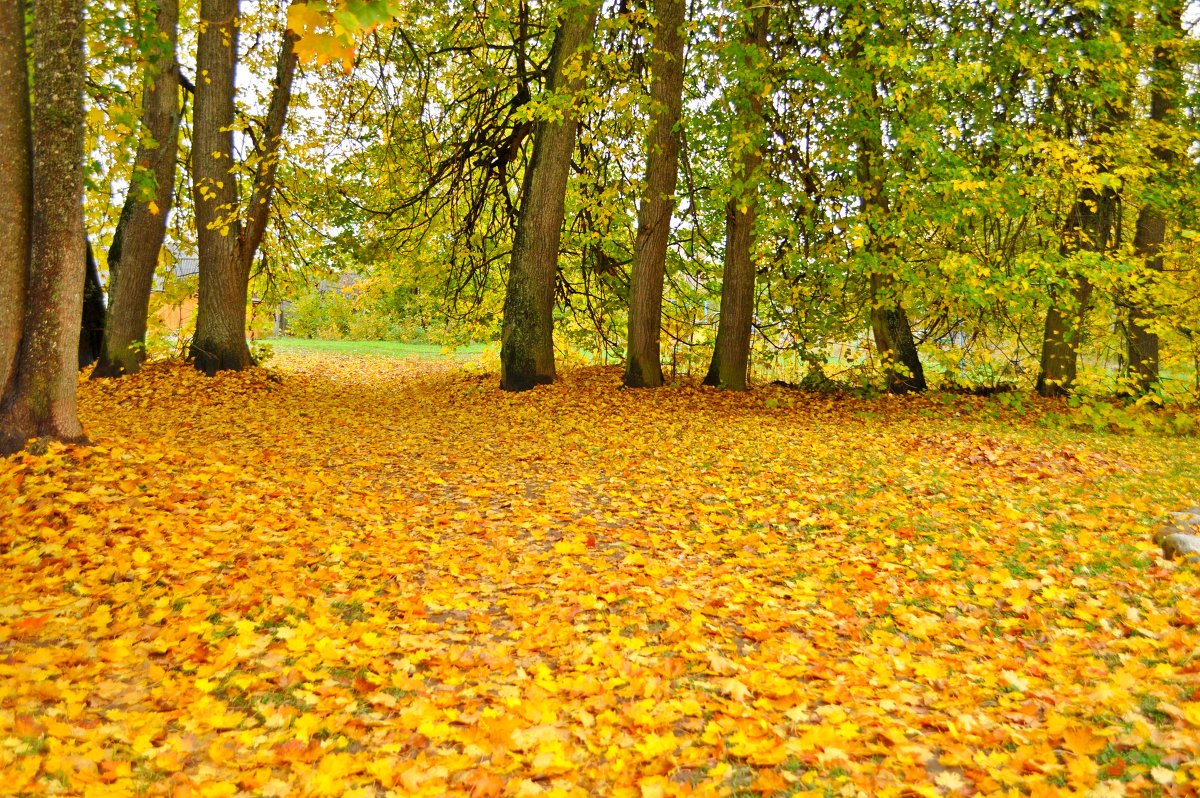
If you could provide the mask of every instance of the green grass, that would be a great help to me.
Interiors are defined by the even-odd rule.
[[[484,350],[485,344],[476,344],[454,348],[433,344],[411,344],[383,341],[315,340],[295,338],[261,339],[262,344],[269,345],[276,354],[335,354],[353,356],[405,358],[409,357],[432,358],[467,358],[479,356]]]

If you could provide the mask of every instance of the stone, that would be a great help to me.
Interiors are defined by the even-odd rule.
[[[1168,560],[1173,560],[1177,557],[1189,563],[1200,563],[1200,536],[1189,534],[1176,534],[1166,535],[1160,542],[1164,556]]]

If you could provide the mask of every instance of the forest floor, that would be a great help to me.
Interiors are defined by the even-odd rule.
[[[558,384],[515,395],[450,361],[279,354],[270,369],[205,378],[180,365],[154,365],[131,379],[80,383],[81,413],[93,447],[59,447],[0,461],[0,794],[362,796],[974,795],[1194,795],[1200,780],[1200,568],[1163,562],[1149,538],[1166,513],[1200,501],[1200,454],[1195,439],[1072,432],[1045,423],[1046,405],[951,397],[857,400],[765,388],[738,395],[693,386],[626,392],[612,368],[569,371]]]

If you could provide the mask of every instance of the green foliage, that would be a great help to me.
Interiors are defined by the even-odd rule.
[[[349,337],[351,320],[354,314],[353,303],[350,298],[337,291],[313,292],[302,297],[297,301],[288,314],[288,332],[305,338],[340,339]]]
[[[1152,435],[1174,437],[1193,437],[1200,433],[1200,416],[1194,411],[1186,409],[1163,409],[1155,401],[1143,400],[1132,403],[1078,396],[1071,399],[1069,409],[1064,412],[1047,414],[1044,423],[1068,429],[1085,430],[1123,435]]]
[[[768,53],[748,53],[739,34],[757,5],[732,1],[692,5],[687,23],[684,146],[664,296],[662,351],[667,374],[698,374],[707,367],[719,310],[726,202],[743,188],[728,169],[736,154],[755,146],[764,154],[755,256],[758,271],[752,369],[756,381],[820,379],[861,387],[878,383],[880,366],[869,332],[872,273],[890,276],[887,300],[903,304],[932,383],[959,392],[1030,388],[1037,373],[1046,311],[1082,276],[1094,286],[1089,307],[1082,309],[1079,391],[1100,396],[1126,387],[1125,340],[1135,308],[1161,341],[1162,402],[1182,405],[1200,400],[1200,174],[1189,166],[1200,128],[1200,82],[1186,69],[1174,78],[1156,52],[1194,64],[1198,45],[1168,22],[1172,3],[1105,0],[1063,10],[1030,0],[922,4],[897,0],[837,0],[773,7]],[[252,289],[265,301],[292,300],[291,331],[301,336],[458,344],[497,339],[512,235],[536,121],[560,117],[564,98],[548,96],[540,81],[555,23],[570,1],[488,5],[467,16],[458,9],[330,0],[291,8],[306,63],[278,172],[282,188]],[[576,65],[587,81],[555,287],[557,346],[570,358],[612,363],[624,356],[627,302],[649,105],[646,45],[656,21],[651,6],[607,6],[601,14],[594,45]],[[90,32],[91,141],[98,163],[88,204],[91,225],[103,245],[136,136],[138,67],[154,50],[138,26],[148,18],[143,0],[126,0],[97,11]],[[1065,221],[1084,189],[1117,192],[1121,238],[1103,253],[1066,245]],[[1161,272],[1134,251],[1133,233],[1143,208],[1156,208],[1168,219]],[[246,13],[246,35],[275,36],[285,9],[266,8]],[[316,293],[312,286],[346,271],[365,276],[359,294]],[[180,203],[171,235],[184,252],[192,233],[189,206]],[[1152,118],[1151,88],[1167,85],[1175,111]],[[765,105],[768,129],[745,129],[746,110],[756,98]],[[244,53],[248,70],[270,82],[264,47]],[[249,96],[239,109],[239,127],[252,126],[265,110]],[[193,8],[185,3],[180,51],[191,48]]]

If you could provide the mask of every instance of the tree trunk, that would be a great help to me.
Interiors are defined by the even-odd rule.
[[[738,134],[750,130],[752,142],[740,145],[741,151],[733,170],[734,191],[727,203],[725,247],[718,329],[713,356],[703,384],[735,390],[746,390],[753,316],[756,273],[752,257],[762,158],[760,136],[763,120],[761,91],[756,80],[742,88],[744,107]],[[762,5],[755,12],[747,33],[748,45],[744,67],[748,72],[761,67],[767,55],[769,8]]]
[[[683,0],[656,0],[654,9],[657,22],[650,59],[651,83],[650,126],[646,141],[647,161],[644,193],[638,211],[638,226],[631,282],[627,362],[624,384],[629,387],[660,387],[663,382],[660,347],[661,313],[666,257],[675,199],[681,132],[679,128],[682,106],[685,5]]]
[[[1066,294],[1057,293],[1052,296],[1045,323],[1040,369],[1036,385],[1037,392],[1044,397],[1066,396],[1072,392],[1077,376],[1078,353],[1093,286],[1084,274],[1072,275],[1070,287]],[[1118,196],[1111,188],[1105,188],[1099,192],[1089,187],[1082,190],[1064,228],[1063,253],[1068,255],[1078,251],[1105,253],[1113,246],[1112,236],[1118,211]]]
[[[199,229],[201,201],[207,202],[209,260],[205,256],[204,238],[199,236],[200,276],[197,328],[189,354],[197,368],[211,376],[221,370],[239,370],[253,364],[246,339],[246,310],[251,266],[265,233],[275,187],[275,176],[297,61],[294,48],[297,37],[285,28],[277,60],[276,73],[245,223],[238,217],[238,200],[232,172],[232,138],[225,131],[232,122],[236,57],[237,0],[203,0],[202,19],[207,8],[213,19],[230,19],[231,34],[219,36],[217,41],[207,41],[202,31],[198,48],[198,69],[203,73],[210,62],[215,68],[207,71],[216,87],[202,109],[202,95],[198,84],[194,114],[195,139],[199,142],[202,119],[219,158],[204,158],[209,149],[193,146],[193,184]],[[202,161],[207,171],[199,174]]]
[[[891,210],[885,189],[883,133],[877,89],[873,77],[869,88],[870,106],[864,110],[871,115],[868,127],[860,136],[857,157],[857,178],[861,196],[860,205],[867,222],[867,253],[875,259],[869,278],[871,295],[871,327],[876,349],[884,372],[887,390],[894,394],[926,391],[927,385],[910,323],[898,293],[895,277],[890,267],[896,254],[895,245],[885,228]],[[854,58],[861,55],[861,45],[855,41]]]
[[[561,230],[564,219],[566,188],[578,124],[574,109],[568,110],[561,121],[539,120],[534,126],[532,158],[526,172],[505,297],[501,353],[501,389],[519,391],[553,382],[555,375],[553,344],[553,308]],[[563,13],[552,46],[547,94],[574,95],[583,88],[582,72],[565,68],[589,41],[595,26],[596,2],[591,1]]]
[[[35,0],[33,22],[34,93],[32,118],[33,194],[31,234],[31,264],[23,331],[13,387],[0,401],[0,453],[17,452],[29,438],[46,436],[66,441],[83,440],[76,404],[78,330],[82,311],[84,247],[83,207],[84,103],[83,0]]]
[[[97,360],[104,334],[105,314],[104,292],[99,277],[99,271],[90,242],[85,236],[85,274],[82,312],[78,348],[78,368],[82,370]]]
[[[884,362],[888,391],[895,394],[926,391],[927,385],[910,323],[902,304],[894,295],[895,280],[891,274],[872,273],[870,278],[871,282],[872,308],[871,314],[872,332],[877,350]]]
[[[1140,210],[1135,233],[1134,253],[1143,263],[1144,284],[1137,287],[1141,295],[1135,298],[1129,313],[1127,348],[1129,390],[1134,396],[1148,393],[1159,380],[1159,337],[1151,328],[1155,313],[1149,295],[1163,270],[1162,246],[1165,240],[1168,218],[1160,204],[1149,200]],[[1151,75],[1151,94],[1150,121],[1162,125],[1170,123],[1174,115],[1175,95],[1180,90],[1182,81],[1179,62],[1175,51],[1184,35],[1182,28],[1182,2],[1168,0],[1159,7],[1158,22],[1170,37],[1155,46]],[[1166,183],[1177,159],[1172,148],[1159,145],[1151,149],[1157,167],[1150,184]]]
[[[108,306],[104,324],[104,339],[93,377],[117,377],[138,371],[145,355],[145,340],[150,294],[174,196],[178,134],[180,121],[179,76],[176,51],[178,12],[178,0],[158,0],[155,31],[162,37],[160,56],[147,66],[142,97],[143,134],[135,159],[133,175],[108,255],[109,277]]]
[[[298,60],[294,49],[298,36],[285,28],[277,61],[275,79],[263,136],[264,144],[260,152],[246,222],[239,241],[240,270],[248,282],[252,264],[265,233],[276,185],[275,178],[282,142],[283,131],[291,98],[293,82]]]
[[[243,273],[237,245],[241,235],[236,180],[233,171],[233,140],[235,76],[238,34],[238,0],[201,0],[197,60],[197,73],[193,119],[192,176],[200,274],[197,328],[188,354],[197,368],[210,376],[220,370],[240,370],[252,364],[245,334],[248,275]]]
[[[0,4],[0,398],[8,395],[16,369],[23,327],[30,259],[30,219],[32,199],[32,179],[28,74],[26,64],[26,39],[24,2],[10,2]]]
[[[1140,302],[1131,309],[1127,332],[1128,390],[1135,396],[1147,394],[1158,381],[1160,360],[1159,336],[1148,327],[1153,321],[1153,311],[1147,302]],[[1140,211],[1136,226],[1134,245],[1135,256],[1142,259],[1144,268],[1149,274],[1147,285],[1139,287],[1143,290],[1150,288],[1157,277],[1163,270],[1163,259],[1161,249],[1165,239],[1167,220],[1164,212],[1147,203]]]

